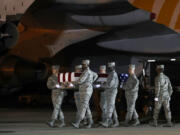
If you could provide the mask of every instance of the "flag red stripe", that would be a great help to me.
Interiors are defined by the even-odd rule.
[[[58,81],[60,84],[60,72],[58,75]]]
[[[108,74],[98,74],[98,77],[103,77],[107,78],[108,76]]]
[[[63,73],[63,82],[65,82],[65,73]]]
[[[83,73],[75,73],[75,77],[81,77],[79,76]]]
[[[68,77],[68,81],[71,82],[71,74],[73,73],[69,72]]]

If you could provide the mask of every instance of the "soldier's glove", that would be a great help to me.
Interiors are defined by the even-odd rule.
[[[62,87],[58,84],[56,84],[56,88],[60,88]]]
[[[74,87],[73,83],[69,83],[68,87],[72,88],[73,87]]]
[[[154,98],[154,102],[155,100],[157,103],[158,99],[159,98]]]
[[[100,88],[102,86],[100,84],[96,84],[95,86],[96,88]]]

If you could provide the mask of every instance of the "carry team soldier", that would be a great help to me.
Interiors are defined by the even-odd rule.
[[[98,78],[98,75],[94,72],[90,70],[89,65],[90,65],[90,61],[88,60],[83,60],[82,63],[83,68],[83,72],[77,82],[77,83],[79,86],[80,102],[80,108],[78,116],[78,118],[77,118],[75,123],[72,123],[72,124],[75,128],[79,128],[81,122],[84,118],[86,113],[87,113],[88,105],[89,107],[89,102],[93,92],[93,85],[94,81]],[[91,112],[90,113],[88,117],[88,124],[87,128],[91,128],[91,127],[93,123]]]
[[[75,102],[77,110],[76,117],[77,120],[80,109],[80,100],[79,87],[78,85],[74,86],[77,87],[75,88],[79,90],[77,91],[75,91],[74,94]],[[76,65],[75,68],[75,73],[82,73],[82,65]],[[85,115],[84,121],[83,124],[86,125],[87,123],[87,116],[86,116],[88,113],[90,113],[90,111],[89,106],[88,106],[86,115]]]
[[[105,91],[106,90],[100,92],[100,107],[102,112],[101,116],[102,120],[101,118],[102,121],[100,122],[104,122],[106,118],[106,108],[107,106],[105,97],[106,97]],[[102,74],[106,74],[106,65],[101,65],[99,69],[99,73]]]
[[[117,116],[115,104],[117,94],[118,90],[117,90],[119,85],[119,81],[118,76],[115,70],[115,62],[110,62],[112,63],[108,63],[108,67],[109,71],[107,81],[104,85],[103,87],[105,88],[105,96],[106,94],[105,99],[106,105],[105,114],[106,118],[105,116],[105,121],[100,123],[102,124],[101,125],[105,127],[115,127],[119,126],[118,116]],[[112,121],[112,116],[115,117],[115,120],[113,125],[110,124],[112,124],[111,119]]]
[[[56,126],[55,123],[57,120],[60,121],[60,124],[58,124],[58,127],[64,127],[65,125],[64,119],[64,115],[61,108],[62,103],[65,95],[66,95],[66,91],[64,91],[62,90],[63,86],[62,86],[63,84],[60,85],[59,81],[58,83],[58,78],[59,70],[60,66],[58,65],[53,65],[52,68],[52,74],[48,79],[47,83],[47,87],[52,90],[52,94],[51,94],[53,106],[54,108],[51,119],[51,121],[47,123],[50,127],[54,127]]]
[[[127,103],[127,111],[125,121],[125,126],[129,126],[129,123],[132,119],[132,117],[135,121],[132,126],[136,126],[140,124],[139,118],[138,114],[136,110],[136,101],[138,97],[139,85],[139,81],[136,76],[135,73],[135,65],[129,65],[129,74],[130,74],[128,79],[123,86],[123,88],[125,91],[125,95]]]

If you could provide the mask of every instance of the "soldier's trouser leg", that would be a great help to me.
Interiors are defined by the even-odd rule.
[[[113,123],[112,127],[118,127],[119,126],[119,122],[118,117],[116,110],[116,107],[114,106],[113,116],[114,124]]]
[[[64,121],[64,113],[62,112],[62,108],[61,108],[64,97],[64,93],[62,92],[61,92],[58,98],[59,110],[59,119],[60,121]]]
[[[135,120],[139,118],[139,116],[135,108],[133,114],[133,119]]]
[[[162,106],[162,102],[160,101],[156,101],[155,104],[154,108],[154,112],[153,117],[154,121],[157,121],[158,119],[160,110]]]
[[[114,112],[115,107],[115,103],[117,92],[117,90],[113,90],[115,91],[106,91],[106,99],[105,97],[107,106],[106,111],[106,117],[105,121],[101,123],[101,125],[107,128],[108,127],[111,125],[112,116]]]
[[[86,113],[85,118],[87,118],[88,122],[88,126],[87,124],[86,128],[91,128],[94,122],[93,123],[92,115],[89,105],[88,105]]]
[[[106,96],[105,92],[101,92],[100,99],[100,105],[102,113],[101,116],[102,114],[101,118],[102,116],[102,121],[104,121],[106,117],[106,110],[107,106],[105,96],[106,98]]]
[[[90,94],[80,94],[80,101],[81,103],[80,104],[79,117],[82,121],[83,120],[87,111],[87,109],[89,105],[89,101],[91,97],[92,93]],[[89,112],[92,112],[90,110],[90,109],[89,107]],[[90,113],[88,113],[90,114],[92,113]]]
[[[164,110],[167,122],[171,122],[171,116],[170,105],[169,100],[165,100],[163,103]]]
[[[57,120],[59,112],[60,105],[59,104],[59,93],[54,91],[52,93],[52,100],[54,109],[52,115],[52,120]]]
[[[136,102],[137,98],[137,94],[133,95],[127,95],[126,97],[127,103],[127,107],[126,122],[127,122],[131,120],[132,120],[132,116],[134,115],[134,118],[137,119],[138,117],[138,115],[135,109]]]
[[[117,92],[112,92],[110,93],[111,92],[107,93],[106,100],[107,98],[107,103],[106,101],[107,105],[107,109],[106,118],[111,119],[112,117],[112,115],[114,111],[115,107],[115,103]]]
[[[89,103],[87,109],[85,116],[85,117],[89,119],[90,117],[92,120],[92,115],[89,105]]]
[[[76,119],[77,119],[79,113],[80,107],[80,97],[79,92],[74,92],[74,95],[76,107],[77,108]]]
[[[113,116],[113,120],[114,120],[118,119],[117,110],[116,112],[116,107],[114,106]]]
[[[76,105],[77,110],[76,114],[76,118],[77,120],[79,116],[80,104],[80,96],[79,92],[74,92],[75,103]],[[88,110],[90,110],[88,106],[87,112],[84,118],[84,124],[88,123],[87,122],[87,117],[92,117],[91,112]]]

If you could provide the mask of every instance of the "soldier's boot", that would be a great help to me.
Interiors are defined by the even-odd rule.
[[[109,119],[109,126],[112,125],[113,125],[113,120],[111,119]]]
[[[115,119],[114,124],[110,127],[113,127],[114,128],[119,126],[119,120],[117,119]]]
[[[140,123],[139,119],[135,119],[135,122],[131,125],[133,126],[136,127],[134,126],[140,125]]]
[[[83,125],[87,125],[88,123],[87,119],[85,118],[83,121]]]
[[[88,126],[87,124],[86,128],[91,128],[93,124],[94,123],[92,118],[89,118],[88,121]]]
[[[101,125],[106,128],[108,128],[110,125],[110,119],[108,118],[103,122],[102,121]]]
[[[81,119],[77,119],[75,123],[72,123],[72,126],[76,128],[80,128],[80,125]]]
[[[47,125],[50,127],[55,127],[55,120],[51,120],[50,122],[47,122]]]
[[[155,128],[156,126],[157,128],[158,124],[157,120],[154,120],[152,124]]]
[[[130,126],[129,122],[131,121],[128,119],[126,119],[124,123],[123,123],[125,127],[126,127]]]
[[[162,127],[172,127],[173,125],[171,121],[167,121],[167,123]]]
[[[58,127],[61,128],[66,126],[64,119],[63,119],[61,120],[60,121],[60,125],[59,123]]]
[[[105,122],[105,118],[101,118],[103,119],[98,123],[101,124],[104,122]]]

